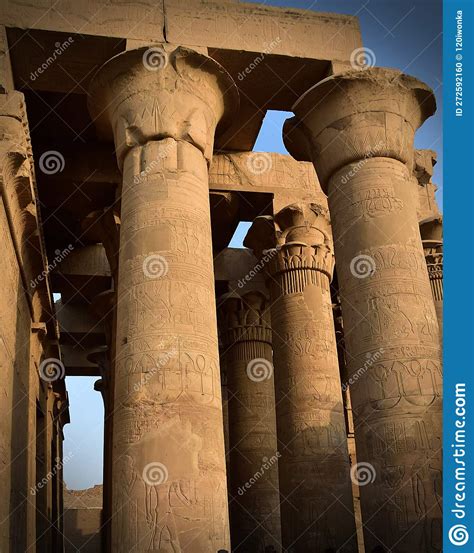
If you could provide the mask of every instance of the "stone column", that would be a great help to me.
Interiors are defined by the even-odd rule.
[[[355,527],[351,491],[350,472],[342,397],[329,286],[333,271],[334,260],[327,209],[317,204],[301,205],[294,204],[283,209],[273,217],[258,217],[254,222],[244,242],[268,266],[273,337],[277,427],[280,456],[279,472],[283,550],[297,553],[333,551],[352,552],[356,550]]]
[[[341,298],[357,447],[358,469],[355,473],[360,483],[366,551],[441,552],[441,368],[438,326],[421,241],[411,184],[414,132],[435,110],[435,101],[431,90],[424,84],[395,70],[372,68],[338,75],[326,79],[305,93],[293,107],[302,130],[309,139],[311,156],[323,188],[327,191],[333,229],[337,267]]]
[[[260,292],[247,292],[243,297],[231,296],[221,304],[221,337],[223,345],[222,355],[227,371],[227,390],[228,394],[230,494],[229,504],[232,542],[233,551],[245,553],[264,553],[268,551],[281,552],[280,503],[278,484],[278,458],[275,411],[275,398],[273,374],[271,332],[267,300]]]
[[[90,111],[102,136],[114,139],[119,168],[123,172],[118,290],[114,404],[112,549],[115,553],[155,551],[177,551],[203,553],[229,549],[226,480],[209,206],[208,164],[212,154],[216,125],[224,126],[238,99],[236,88],[228,74],[211,58],[182,47],[166,49],[155,47],[128,51],[113,58],[103,66],[93,80],[90,97]]]
[[[82,223],[83,232],[87,239],[96,243],[102,243],[105,250],[111,273],[113,285],[111,289],[94,297],[91,307],[97,317],[97,321],[104,321],[106,329],[106,351],[100,350],[91,354],[94,358],[90,359],[99,366],[102,380],[95,382],[94,389],[101,392],[104,403],[104,441],[103,464],[103,502],[101,532],[103,552],[107,553],[111,552],[111,524],[113,508],[112,489],[113,458],[112,454],[113,442],[114,384],[116,349],[116,314],[119,252],[120,248],[120,191],[116,191],[116,200],[113,205],[89,213]]]
[[[443,321],[443,248],[442,217],[436,217],[429,220],[422,221],[420,224],[420,230],[425,257],[427,265],[433,299],[437,316],[440,333],[440,338],[442,337]]]

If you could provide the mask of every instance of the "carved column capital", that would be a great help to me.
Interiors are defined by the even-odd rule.
[[[287,283],[288,293],[302,291],[307,282],[320,283],[321,275],[325,275],[324,284],[327,288],[333,276],[334,262],[333,247],[328,210],[324,206],[314,203],[304,204],[291,204],[280,211],[273,217],[269,216],[260,216],[255,219],[244,241],[244,245],[252,249],[257,257],[268,263],[267,270],[271,277],[293,273],[294,278],[290,276]]]
[[[285,502],[281,502],[282,549],[303,552],[315,549],[308,523],[326,512],[340,528],[335,542],[323,535],[317,546],[318,551],[342,549],[354,550],[348,457],[345,434],[345,426],[329,284],[332,277],[334,261],[332,239],[328,212],[325,207],[316,203],[299,203],[286,206],[274,215],[256,218],[243,242],[260,258],[260,266],[267,271],[271,302],[271,314],[273,337],[273,353],[278,439],[281,455],[279,462],[280,493],[284,498],[298,488],[298,518]],[[307,476],[308,466],[322,466],[310,481]],[[333,498],[336,493],[341,499],[337,507],[333,506]]]
[[[166,138],[187,142],[199,149],[209,162],[212,155],[215,131],[218,124],[220,129],[225,128],[238,102],[238,92],[235,84],[224,68],[211,58],[203,54],[181,46],[173,49],[164,46],[130,50],[113,57],[100,68],[92,81],[89,98],[89,109],[100,133],[110,139],[114,138],[119,167],[122,167],[125,154],[131,149],[152,140],[160,140]]]
[[[124,553],[139,547],[141,536],[150,533],[148,548],[157,551],[163,548],[162,532],[167,532],[170,547],[176,550],[186,549],[191,541],[193,550],[201,552],[229,548],[226,481],[220,376],[218,357],[210,219],[208,167],[217,126],[225,126],[239,97],[231,77],[211,58],[188,49],[168,46],[127,51],[109,60],[93,79],[88,106],[100,132],[114,142],[119,167],[123,175],[121,200],[114,373],[113,459],[112,494],[116,512],[123,510],[124,516],[111,522],[111,549],[117,553]],[[153,462],[172,463],[176,460],[182,469],[175,470],[171,463],[167,490],[179,489],[184,477],[198,500],[180,504],[180,517],[170,527],[166,521],[166,506],[162,501],[153,513],[149,501],[152,483],[145,480],[125,493],[120,463],[128,463],[143,478],[143,470]],[[146,510],[131,518],[127,505],[146,505]],[[175,436],[173,448],[168,447],[171,433]],[[212,509],[202,510],[201,505],[213,505]],[[198,464],[197,456],[207,461]]]
[[[411,168],[413,164],[413,142],[415,130],[436,110],[435,98],[430,88],[413,77],[392,69],[375,67],[361,71],[350,71],[332,76],[318,83],[301,96],[292,108],[301,124],[288,124],[285,130],[289,135],[296,126],[295,134],[286,138],[285,143],[297,142],[297,136],[310,140],[311,158],[315,165],[323,189],[327,190],[329,178],[337,171],[348,164],[374,157],[392,158],[407,164]],[[300,146],[297,152],[305,148]]]
[[[414,174],[417,179],[419,185],[423,186],[431,182],[434,170],[434,167],[437,162],[437,154],[434,150],[428,149],[416,149],[414,155]]]
[[[423,449],[432,461],[432,467],[440,466],[439,441],[441,434],[441,370],[437,316],[424,261],[415,200],[415,156],[413,144],[415,130],[436,110],[433,93],[426,85],[397,71],[380,68],[336,74],[314,86],[297,101],[293,110],[301,123],[296,127],[311,142],[311,157],[323,188],[327,191],[336,251],[338,278],[342,303],[349,379],[359,374],[360,367],[365,366],[368,374],[362,381],[351,384],[351,402],[353,406],[358,461],[370,463],[378,474],[388,474],[395,465],[406,479],[419,478],[419,487],[424,495],[423,511],[407,502],[402,490],[388,478],[379,479],[368,489],[361,488],[361,499],[365,520],[365,546],[369,552],[382,542],[387,549],[410,552],[423,540],[434,540],[441,522],[438,498],[432,487],[433,474],[417,474],[412,461],[412,448]],[[413,445],[402,444],[404,433],[410,428],[429,428],[430,440],[414,434]],[[399,521],[392,518],[385,497],[391,497],[399,506],[407,531],[401,530]],[[367,358],[377,360],[366,367]],[[360,264],[367,264],[367,270],[361,271]],[[380,444],[373,436],[382,436]],[[416,384],[420,378],[427,384]]]
[[[220,326],[222,330],[221,337],[224,347],[228,347],[235,344],[243,342],[262,342],[271,345],[272,339],[268,301],[262,292],[253,291],[242,295],[230,294],[222,299],[219,310]]]
[[[438,217],[425,220],[420,223],[420,230],[427,268],[434,300],[440,302],[443,300],[443,250],[442,227],[442,217]]]

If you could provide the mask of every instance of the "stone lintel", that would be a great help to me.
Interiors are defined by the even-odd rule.
[[[88,347],[82,346],[76,346],[69,344],[63,344],[61,347],[61,351],[62,361],[66,370],[66,376],[101,376],[98,365],[88,360],[88,355],[96,350],[97,346]]]
[[[51,274],[51,279],[54,290],[62,294],[63,303],[74,302],[81,302],[85,299],[92,301],[95,296],[110,289],[111,285],[111,271],[104,248],[101,243],[80,248],[73,249],[71,253],[63,258]]]
[[[6,0],[0,9],[0,21],[8,27],[77,33],[79,28],[81,34],[122,38],[153,43],[166,41],[194,46],[256,52],[270,52],[282,55],[327,60],[348,60],[352,51],[362,45],[358,19],[352,16],[315,12],[309,10],[269,7],[258,4],[196,0],[168,0],[158,3],[154,0],[132,1],[124,4],[112,4],[105,0],[80,0],[73,2],[60,0],[52,6],[42,1],[26,4],[19,0]]]
[[[265,193],[273,195],[273,208],[275,212],[290,204],[299,201],[317,202],[327,205],[326,197],[322,191],[312,163],[295,161],[291,156],[274,153],[251,152],[215,154],[209,170],[209,186],[211,191],[229,191]]]
[[[65,304],[60,301],[55,303],[56,309],[56,313],[59,325],[61,342],[71,341],[73,343],[88,343],[97,345],[105,343],[105,336],[104,319],[100,320],[92,313],[89,305],[82,303],[71,303]]]

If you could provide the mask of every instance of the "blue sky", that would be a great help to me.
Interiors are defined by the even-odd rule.
[[[355,15],[359,17],[364,45],[375,53],[377,65],[397,68],[415,76],[432,87],[437,97],[438,110],[435,116],[429,119],[417,133],[415,144],[417,148],[430,148],[439,152],[433,180],[440,188],[437,198],[442,207],[442,68],[442,35],[442,0],[363,0],[272,0],[264,3],[268,5],[289,7]],[[64,467],[65,482],[72,489],[82,489],[102,482],[103,407],[100,394],[92,389],[96,378],[82,377],[68,377],[66,381],[70,400],[71,423],[65,427],[64,457],[71,457]],[[283,144],[281,131],[284,120],[293,114],[286,112],[268,112],[254,150],[287,154]],[[241,246],[248,224],[241,224],[230,244],[234,247]]]

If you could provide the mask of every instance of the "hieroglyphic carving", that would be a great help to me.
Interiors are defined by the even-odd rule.
[[[442,238],[443,230],[441,217],[432,217],[420,223],[420,230],[425,258],[429,276],[432,293],[440,330],[440,335],[442,335],[443,321],[443,242]]]
[[[230,520],[233,547],[243,552],[254,553],[264,553],[272,546],[275,553],[281,551],[280,510],[280,501],[278,481],[278,450],[276,428],[274,380],[273,374],[271,333],[268,302],[261,292],[248,292],[242,297],[231,295],[221,300],[219,328],[222,342],[222,355],[227,371],[227,379],[229,419],[229,444]]]
[[[280,480],[280,494],[289,500],[281,503],[283,547],[297,552],[320,551],[333,548],[343,551],[356,551],[355,530],[349,473],[349,465],[340,380],[329,286],[333,269],[333,246],[327,210],[318,204],[294,204],[280,211],[273,217],[260,217],[255,220],[244,243],[253,249],[257,256],[261,256],[264,250],[271,259],[268,265],[268,280],[271,293],[277,423],[281,457],[279,462]],[[325,514],[324,520],[313,519],[315,510]],[[339,529],[330,535],[326,526]],[[297,512],[292,505],[293,501],[299,506]]]
[[[221,392],[218,357],[208,185],[207,163],[211,156],[216,123],[225,118],[236,95],[231,78],[212,59],[182,47],[161,52],[168,62],[163,67],[150,69],[142,58],[146,50],[129,51],[108,62],[92,82],[91,111],[102,132],[113,135],[119,166],[123,173],[119,271],[117,305],[113,496],[118,517],[112,521],[112,549],[117,553],[124,553],[138,548],[143,551],[194,551],[203,553],[229,548]]]
[[[400,551],[439,551],[439,503],[435,493],[423,491],[428,489],[427,466],[438,467],[440,463],[439,443],[441,430],[441,373],[438,326],[419,232],[412,169],[416,165],[413,144],[415,129],[436,110],[433,94],[427,86],[413,78],[393,70],[372,68],[364,72],[349,71],[327,79],[307,92],[294,106],[299,129],[303,129],[320,182],[327,191],[335,242],[337,273],[342,306],[349,378],[358,375],[351,387],[358,461],[372,464],[377,475],[373,485],[361,487],[362,514],[365,524],[365,543],[367,551],[379,546]],[[377,359],[367,367],[364,363],[368,357],[374,359],[377,352]],[[286,129],[295,128],[295,122]]]

